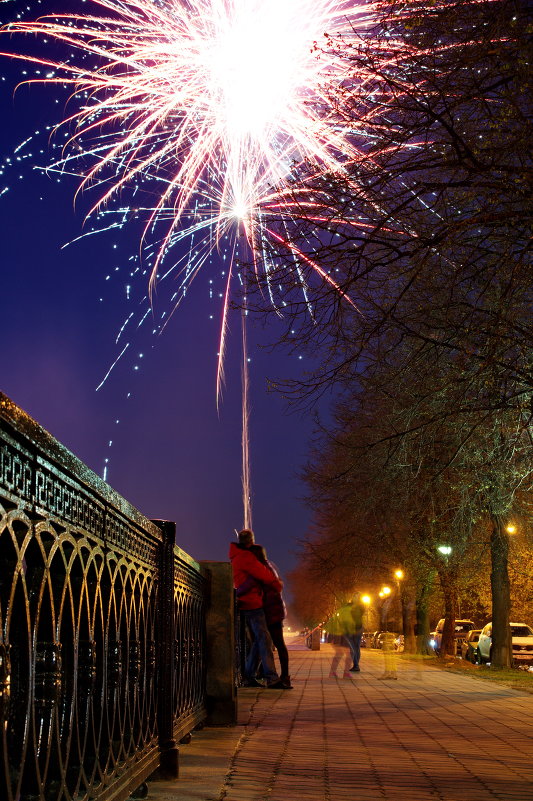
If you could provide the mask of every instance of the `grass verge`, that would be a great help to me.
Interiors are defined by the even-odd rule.
[[[499,669],[484,665],[474,665],[462,659],[450,657],[446,657],[442,659],[438,657],[406,654],[401,654],[402,659],[421,661],[426,665],[449,672],[470,676],[474,678],[500,684],[514,689],[521,690],[533,695],[533,673],[516,668],[509,668]]]

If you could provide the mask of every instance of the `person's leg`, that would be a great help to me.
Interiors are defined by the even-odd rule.
[[[353,663],[352,668],[349,669],[353,672],[358,672],[360,669],[359,665],[361,650],[361,646],[362,632],[358,632],[352,636],[352,655]]]
[[[283,635],[283,624],[281,620],[279,622],[268,625],[268,629],[270,633],[274,646],[277,651],[280,664],[280,676],[281,680],[285,679],[289,677],[289,659],[288,652]]]
[[[330,677],[337,677],[336,671],[338,666],[341,659],[344,655],[346,649],[341,645],[338,638],[334,636],[331,644],[332,644],[334,651],[334,655],[330,667]]]
[[[352,660],[354,660],[354,665],[355,663],[355,654],[354,635],[352,634],[344,634],[344,639],[349,648],[349,650],[352,656]]]
[[[351,649],[345,647],[345,657],[343,675],[344,678],[352,678],[351,673],[349,670],[351,662],[353,661],[353,655]]]
[[[257,639],[254,635],[253,631],[250,625],[248,624],[249,633],[251,641],[252,641],[245,660],[244,678],[245,682],[254,685],[257,683],[257,675],[260,662],[260,657]]]
[[[263,609],[245,610],[244,614],[253,633],[254,639],[263,667],[263,675],[267,684],[271,684],[278,681],[278,677],[275,666],[270,635],[267,628],[265,617]],[[245,671],[247,679],[254,678],[257,665],[253,664],[251,658],[253,652],[253,648],[246,662]]]

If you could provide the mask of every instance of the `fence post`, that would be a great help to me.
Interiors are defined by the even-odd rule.
[[[230,563],[220,562],[200,561],[202,573],[208,580],[208,597],[206,601],[206,690],[207,724],[212,725],[236,725],[237,709],[235,679],[235,648],[234,595],[232,569]]]
[[[158,778],[165,779],[179,778],[179,750],[174,735],[174,702],[177,690],[174,686],[175,639],[174,567],[174,548],[176,536],[176,525],[173,521],[152,520],[162,530],[163,536],[159,564],[159,632],[158,677],[159,681],[157,707],[159,744],[160,752],[160,766],[157,772]]]

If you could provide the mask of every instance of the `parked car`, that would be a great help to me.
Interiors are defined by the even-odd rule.
[[[385,648],[387,646],[389,650],[396,650],[396,641],[399,636],[398,633],[391,632],[385,631],[387,632],[380,632],[377,637],[376,642],[376,648],[381,649]]]
[[[455,653],[459,655],[462,643],[465,640],[468,633],[476,627],[472,620],[459,619],[455,621],[454,635],[455,641]],[[444,627],[445,620],[444,618],[438,621],[436,631],[431,633],[430,638],[430,644],[434,649],[437,654],[440,653],[442,639],[442,635]]]
[[[510,624],[512,639],[512,653],[514,662],[518,664],[533,664],[533,629],[528,625],[524,623],[515,623],[511,622]],[[492,621],[483,628],[479,637],[477,649],[478,659],[481,664],[491,662],[492,656],[491,650],[492,646]]]
[[[478,662],[477,653],[477,648],[479,637],[481,630],[473,629],[468,634],[465,640],[461,644],[461,657],[466,660],[474,664]]]

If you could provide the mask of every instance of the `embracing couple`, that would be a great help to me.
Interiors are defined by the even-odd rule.
[[[230,544],[230,556],[239,610],[244,616],[253,641],[246,660],[244,684],[249,687],[264,687],[268,689],[292,689],[289,673],[288,654],[283,635],[283,620],[286,614],[285,606],[281,595],[282,583],[272,565],[268,562],[264,548],[255,544],[254,535],[251,530],[245,529],[238,533],[238,542]],[[280,662],[281,676],[277,674],[272,647],[276,648]],[[261,662],[264,684],[258,681],[256,673]]]

